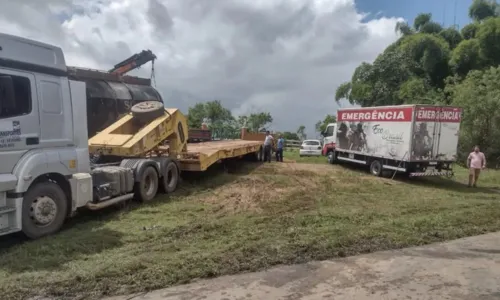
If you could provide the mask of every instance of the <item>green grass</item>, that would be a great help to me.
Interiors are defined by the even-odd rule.
[[[140,206],[134,204],[97,213],[85,213],[71,220],[64,231],[56,235],[33,242],[15,243],[0,250],[0,293],[2,299],[22,299],[36,295],[73,298],[77,297],[90,298],[156,289],[197,279],[264,269],[277,264],[287,264],[326,259],[376,251],[430,243],[500,230],[499,172],[493,171],[483,172],[478,189],[464,187],[467,173],[460,169],[455,182],[441,179],[393,180],[373,177],[361,170],[323,164],[274,163],[261,165],[249,164],[229,173],[218,172],[183,183],[180,190],[169,198],[159,198],[154,202]],[[317,162],[316,158],[302,158],[313,162]]]

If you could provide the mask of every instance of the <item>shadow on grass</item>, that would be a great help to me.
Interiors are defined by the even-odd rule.
[[[2,260],[2,264],[0,264],[0,270],[4,270],[10,273],[17,273],[33,271],[49,271],[58,269],[64,264],[87,255],[93,255],[114,248],[122,246],[122,233],[104,228],[96,228],[88,231],[88,227],[81,226],[71,231],[60,232],[58,237],[52,236],[30,243],[26,243],[20,247],[19,242],[25,241],[25,238],[20,235],[11,238],[11,242],[13,241],[18,243],[9,243],[8,247],[2,247],[0,250],[0,256]],[[7,238],[2,238],[7,243]]]
[[[475,188],[466,186],[468,184],[461,183],[454,180],[440,177],[414,178],[410,178],[402,176],[396,176],[398,180],[415,186],[424,187],[428,187],[445,190],[462,193],[473,193],[496,194],[500,194],[497,187],[489,186],[479,186]]]
[[[106,244],[114,245],[118,245],[119,240],[118,233],[107,232],[103,229],[90,232],[86,229],[84,233],[78,229],[93,221],[101,221],[112,220],[121,214],[133,211],[145,205],[155,206],[169,200],[167,195],[159,194],[152,203],[143,204],[132,201],[116,204],[98,211],[91,211],[81,208],[76,216],[67,220],[61,231],[56,235],[66,235],[71,228],[73,237],[67,237],[70,239],[75,239],[79,244],[83,243],[82,249],[88,249],[85,245],[86,240],[92,241],[106,238],[102,245],[105,249]],[[201,188],[215,188],[222,185],[230,183],[242,176],[248,175],[262,164],[259,162],[249,162],[244,160],[232,159],[228,159],[220,163],[215,164],[204,172],[186,172],[182,173],[182,180],[173,196],[186,196],[195,192]],[[31,241],[21,233],[17,233],[5,236],[0,236],[0,255],[15,246],[25,243],[36,245],[45,245],[46,241],[52,239],[52,237],[47,237],[37,241]],[[28,264],[22,263],[22,267]],[[78,233],[72,231],[77,229]]]
[[[189,192],[193,186],[215,188],[234,181],[238,179],[239,177],[247,175],[251,173],[263,163],[261,162],[250,162],[234,159],[228,159],[222,162],[214,164],[204,172],[182,172],[182,183],[179,187],[182,193]]]
[[[462,193],[473,193],[496,194],[500,194],[500,188],[497,186],[479,186],[475,188],[466,186],[467,184],[459,182],[455,180],[442,177],[408,177],[408,175],[401,173],[397,173],[393,180],[395,180],[419,187],[426,187]],[[341,167],[354,172],[365,172],[369,175],[369,168],[365,166],[359,166],[354,164],[344,163],[336,163]],[[386,177],[391,178],[393,174],[392,172]]]

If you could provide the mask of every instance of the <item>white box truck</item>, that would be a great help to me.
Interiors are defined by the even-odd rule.
[[[456,161],[457,155],[458,138],[462,113],[462,109],[458,107],[427,105],[401,105],[399,106],[367,107],[359,108],[342,108],[337,111],[336,145],[335,150],[329,157],[329,163],[340,161],[355,163],[369,166],[372,175],[380,176],[385,171],[401,172],[406,173],[411,177],[416,176],[453,176],[452,164]]]

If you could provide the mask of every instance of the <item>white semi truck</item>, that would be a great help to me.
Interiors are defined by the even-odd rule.
[[[164,109],[162,102],[157,101],[156,91],[151,87],[146,88],[144,95],[153,94],[154,101],[142,102],[132,107],[131,111],[88,140],[87,112],[88,92],[85,81],[72,80],[62,51],[59,47],[0,33],[0,235],[21,231],[31,238],[37,238],[57,232],[67,218],[83,207],[95,210],[134,198],[140,201],[148,201],[154,198],[158,191],[172,192],[176,189],[180,171],[204,171],[211,165],[226,158],[247,156],[260,158],[263,141],[239,140],[195,144],[188,148],[188,130],[185,116],[176,109]],[[136,87],[128,85],[132,93],[140,93]]]
[[[410,177],[421,176],[453,176],[453,165],[457,158],[457,149],[462,110],[458,107],[427,105],[401,105],[399,106],[367,107],[359,108],[342,108],[337,111],[337,122],[335,126],[335,149],[329,157],[330,164],[339,161],[369,166],[372,175],[380,176],[386,171],[407,173]]]

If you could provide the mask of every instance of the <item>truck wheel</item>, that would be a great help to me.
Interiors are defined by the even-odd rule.
[[[167,193],[171,193],[175,191],[177,187],[179,179],[179,172],[177,166],[174,162],[170,161],[167,165],[165,169],[165,173],[163,175],[161,183],[162,190]]]
[[[163,115],[165,111],[163,103],[156,101],[145,101],[136,104],[132,106],[131,110],[133,117],[142,121],[150,121],[155,119]]]
[[[327,159],[328,163],[333,164],[335,164],[335,153],[333,151],[329,151],[327,154]]]
[[[35,239],[58,232],[61,228],[68,214],[68,205],[66,196],[62,189],[55,183],[51,182],[41,182],[29,188],[23,199],[22,210],[22,231],[29,239]]]
[[[147,166],[141,174],[140,181],[135,184],[135,197],[138,201],[142,202],[146,202],[152,200],[156,196],[158,189],[158,183],[159,179],[156,170],[151,166]]]
[[[379,160],[375,160],[371,162],[370,167],[370,173],[373,175],[377,176],[381,176],[383,170],[382,165]]]

